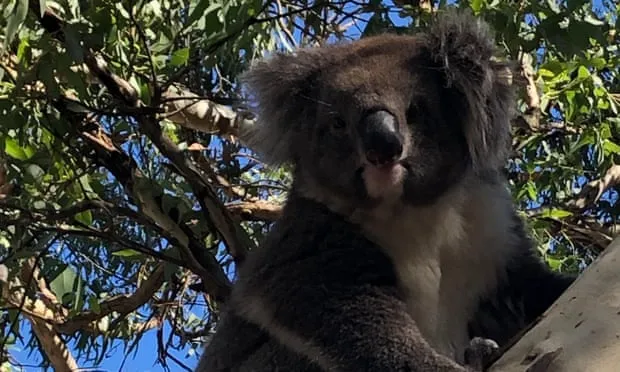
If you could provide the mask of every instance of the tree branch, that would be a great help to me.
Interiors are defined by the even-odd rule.
[[[87,310],[70,317],[70,312],[58,300],[49,288],[36,267],[32,267],[32,257],[22,269],[21,279],[13,278],[10,287],[3,287],[2,298],[8,303],[22,312],[31,322],[36,321],[43,337],[47,337],[47,341],[53,345],[56,339],[51,336],[49,332],[71,334],[79,330],[95,334],[102,331],[97,321],[114,312],[124,315],[134,311],[151,299],[163,284],[165,263],[159,263],[132,295],[120,295],[104,301],[99,304],[100,311],[96,312]],[[37,290],[42,299],[32,299],[28,297],[23,283],[25,277],[31,278],[30,283],[36,284]],[[138,332],[155,327],[161,322],[156,321],[134,324],[133,328]]]
[[[605,191],[620,184],[620,165],[612,165],[606,172],[602,178],[591,181],[584,186],[575,200],[570,203],[570,206],[580,209],[585,209],[593,206],[601,197]]]
[[[93,120],[88,120],[90,127],[88,131],[76,129],[87,127],[81,123],[86,120],[86,116],[68,111],[61,102],[56,102],[56,107],[59,111],[75,129],[78,135],[86,141],[94,151],[94,161],[108,169],[124,187],[130,197],[140,208],[141,212],[154,222],[171,242],[180,248],[181,255],[186,267],[199,275],[212,295],[219,300],[225,299],[230,291],[230,282],[221,267],[212,255],[202,253],[205,249],[204,245],[179,226],[174,219],[163,211],[161,206],[154,197],[150,180],[141,171],[133,158],[129,156],[105,134],[98,124]]]
[[[169,120],[176,124],[186,128],[208,133],[213,133],[218,132],[222,135],[233,135],[238,137],[255,123],[254,114],[247,112],[236,112],[232,109],[228,107],[214,102],[184,89],[182,89],[177,85],[171,85],[162,97],[166,112],[160,116]]]
[[[617,265],[620,260],[620,240],[616,240],[606,248],[602,254],[596,259],[522,337],[516,338],[515,342],[488,370],[494,372],[523,371],[537,372],[554,371],[572,372],[591,371],[616,371],[620,363],[620,344],[618,340],[620,333],[620,322],[618,322],[620,303],[620,272]]]
[[[65,333],[70,334],[81,329],[86,327],[90,324],[114,312],[118,312],[122,315],[131,313],[151,299],[164,282],[164,270],[165,264],[159,263],[142,284],[130,295],[120,295],[100,303],[98,312],[90,311],[85,311],[68,319],[64,322],[55,326],[59,331]]]
[[[141,128],[163,155],[170,159],[180,174],[184,176],[201,204],[205,218],[210,219],[222,237],[230,253],[238,263],[242,263],[247,252],[254,244],[245,231],[234,221],[232,217],[224,207],[211,186],[172,141],[164,135],[155,117],[150,114],[137,114],[137,119]],[[130,107],[141,107],[145,105],[139,100],[137,93],[129,83],[111,71],[103,59],[96,57],[94,53],[85,46],[83,55],[83,59],[89,70],[107,89],[113,97]],[[30,6],[32,13],[36,15],[44,29],[60,41],[66,41],[63,31],[64,21],[48,7],[42,17],[39,12],[39,5],[37,0],[30,0]]]
[[[234,215],[245,220],[254,221],[263,221],[272,222],[276,220],[281,216],[282,206],[268,201],[257,200],[257,201],[242,202],[232,203],[227,205],[228,210]]]
[[[56,371],[67,372],[76,371],[79,367],[64,341],[56,331],[51,324],[36,317],[25,314],[25,316],[31,323],[32,329],[40,343],[45,354]],[[35,269],[38,264],[34,257],[27,260],[22,271],[21,280],[26,283],[30,283],[35,276]],[[26,297],[26,289],[23,296]],[[26,284],[26,288],[30,285]]]
[[[38,318],[25,315],[31,323],[32,328],[44,351],[55,371],[64,372],[72,372],[77,370],[80,368],[72,355],[66,344],[50,324]]]

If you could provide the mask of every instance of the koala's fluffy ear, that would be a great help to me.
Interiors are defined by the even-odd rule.
[[[271,57],[255,62],[240,78],[241,83],[245,85],[251,95],[256,99],[258,116],[256,124],[242,135],[247,145],[262,156],[263,160],[273,165],[295,161],[295,154],[302,150],[295,147],[307,141],[307,133],[303,133],[303,119],[307,118],[315,104],[310,98],[315,85],[316,75],[320,68],[321,54],[317,48],[299,49],[295,54],[277,54]],[[304,142],[296,141],[298,137],[305,138]]]
[[[430,52],[431,64],[442,71],[448,89],[455,89],[464,100],[466,115],[466,133],[469,149],[475,169],[480,170],[490,167],[501,167],[505,163],[510,143],[510,120],[513,108],[513,67],[507,62],[500,62],[493,59],[496,49],[493,35],[488,25],[467,12],[447,11],[438,16],[437,20],[426,34],[426,44]]]

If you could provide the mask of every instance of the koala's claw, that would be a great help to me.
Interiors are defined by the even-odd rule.
[[[465,350],[465,364],[473,371],[477,371],[482,372],[490,361],[496,356],[499,351],[499,345],[494,340],[478,337],[474,337],[470,342],[468,347]]]

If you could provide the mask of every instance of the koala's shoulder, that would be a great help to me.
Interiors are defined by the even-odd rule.
[[[366,238],[358,226],[348,222],[344,218],[333,213],[319,203],[307,200],[288,204],[281,218],[273,227],[270,233],[261,246],[251,253],[239,273],[240,285],[250,291],[255,285],[269,286],[271,282],[287,280],[296,285],[311,285],[323,281],[327,283],[335,281],[344,283],[354,281],[396,286],[397,279],[392,262],[382,249]]]

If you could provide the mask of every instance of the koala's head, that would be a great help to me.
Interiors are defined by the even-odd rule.
[[[430,203],[469,173],[498,171],[504,164],[509,146],[509,119],[513,101],[511,74],[507,64],[494,60],[495,45],[487,25],[467,14],[449,12],[441,16],[428,31],[411,36],[384,35],[367,38],[349,44],[297,50],[294,54],[279,54],[256,63],[242,78],[258,101],[258,120],[255,131],[249,138],[249,145],[273,165],[290,162],[294,165],[297,187],[313,190],[314,194],[333,195],[356,206],[372,205],[395,190],[405,202],[416,204]]]

